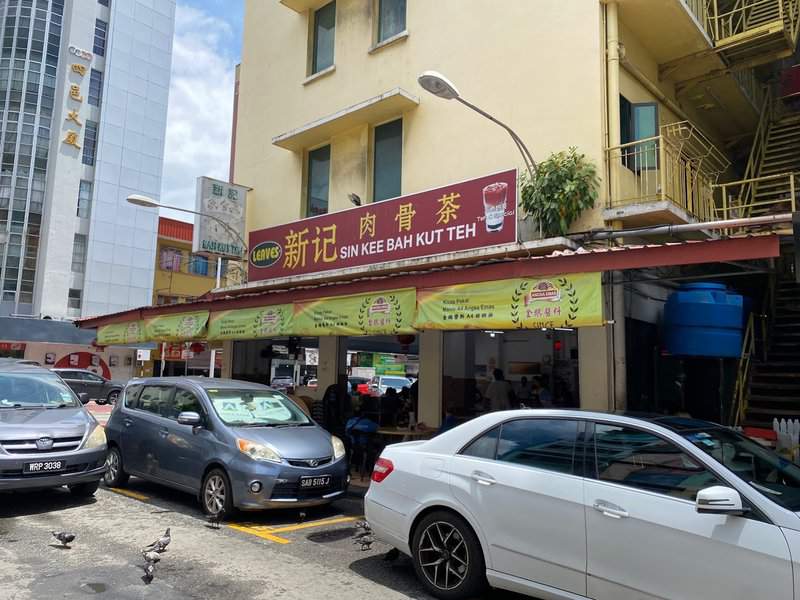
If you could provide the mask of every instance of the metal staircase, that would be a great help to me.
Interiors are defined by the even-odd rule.
[[[753,184],[751,216],[791,211],[795,208],[798,192],[798,174],[800,174],[800,115],[793,115],[771,122],[766,140],[766,146],[757,175],[758,179]],[[791,203],[794,196],[795,203]]]

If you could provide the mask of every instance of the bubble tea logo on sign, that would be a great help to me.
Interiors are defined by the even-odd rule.
[[[504,222],[507,205],[507,196],[508,184],[504,182],[495,182],[483,188],[483,198],[485,222],[487,232],[493,232],[502,231]]]

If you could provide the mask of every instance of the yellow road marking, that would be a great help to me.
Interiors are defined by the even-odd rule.
[[[272,533],[280,533],[296,531],[310,528],[356,521],[364,517],[343,517],[339,518],[335,518],[326,520],[316,521],[294,525],[275,528],[271,528],[268,530]]]
[[[278,536],[272,535],[266,531],[246,526],[229,524],[228,527],[232,529],[240,531],[280,544],[287,544],[292,543],[288,539]]]
[[[281,526],[277,527],[257,525],[251,523],[245,524],[228,524],[230,528],[281,544],[288,544],[292,542],[289,539],[276,535],[276,533],[287,533],[312,528],[353,522],[364,518],[362,517],[342,517],[286,526]]]
[[[141,501],[145,501],[149,500],[149,497],[143,494],[136,492],[124,489],[118,488],[107,488],[111,491],[116,493],[122,495],[136,499]]]

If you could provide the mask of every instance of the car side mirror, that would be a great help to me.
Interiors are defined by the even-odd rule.
[[[696,511],[699,513],[714,514],[737,515],[742,515],[748,512],[748,508],[744,507],[739,492],[731,488],[723,486],[713,486],[699,491],[696,500]]]
[[[86,404],[90,401],[90,398],[88,393],[83,393],[83,392],[78,394],[79,399],[81,403],[81,404],[85,405]]]
[[[190,411],[185,412],[181,412],[178,417],[178,423],[184,425],[195,427],[202,425],[202,419],[200,415],[196,412]]]

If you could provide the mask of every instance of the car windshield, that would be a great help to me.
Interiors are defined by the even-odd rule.
[[[679,432],[688,440],[722,464],[766,497],[783,507],[793,511],[800,511],[800,467],[754,441],[729,429],[721,428],[708,428],[700,430],[696,429]]]
[[[217,414],[222,421],[229,425],[236,426],[291,426],[310,425],[311,421],[295,404],[284,395],[274,391],[225,389],[207,389],[206,391]]]
[[[387,388],[394,388],[397,392],[401,391],[403,387],[410,387],[410,381],[404,378],[390,377],[383,377],[381,380],[381,386]]]
[[[78,407],[80,404],[71,389],[56,375],[48,373],[0,373],[0,409],[9,409]]]

